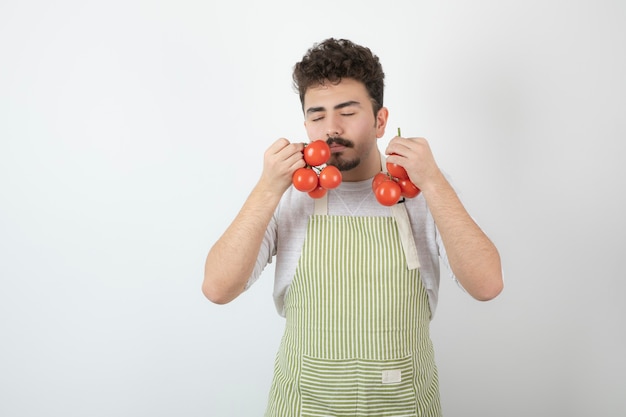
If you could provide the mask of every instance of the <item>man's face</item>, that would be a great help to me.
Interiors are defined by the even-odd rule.
[[[310,140],[324,139],[331,147],[331,158],[328,163],[338,167],[343,173],[344,180],[353,181],[370,178],[376,170],[380,171],[380,158],[376,146],[377,139],[383,135],[386,121],[387,110],[383,108],[375,118],[373,111],[373,107],[366,89],[363,84],[352,79],[344,79],[338,84],[326,83],[322,85],[311,87],[305,92],[304,103],[305,127]]]

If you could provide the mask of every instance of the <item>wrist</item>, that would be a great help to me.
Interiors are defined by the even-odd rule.
[[[423,183],[420,188],[425,197],[430,196],[434,196],[441,193],[441,192],[451,188],[449,183],[441,171],[437,171],[436,173],[430,176],[428,180]]]
[[[280,186],[275,182],[261,178],[254,188],[253,193],[257,195],[263,201],[272,202],[278,202],[286,190],[286,188]]]

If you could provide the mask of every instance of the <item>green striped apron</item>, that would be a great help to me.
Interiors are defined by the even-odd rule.
[[[316,204],[316,213],[309,220],[306,237],[295,275],[285,298],[286,329],[277,355],[266,417],[326,417],[369,416],[384,417],[441,416],[437,374],[432,343],[429,334],[430,310],[426,292],[420,279],[415,246],[404,204],[394,206],[391,217],[326,216],[326,199],[320,199]]]

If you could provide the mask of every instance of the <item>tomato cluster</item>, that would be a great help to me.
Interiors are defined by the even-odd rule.
[[[398,164],[386,162],[386,166],[387,172],[381,172],[375,175],[372,182],[372,189],[378,202],[383,205],[387,206],[391,206],[399,202],[401,198],[414,198],[420,193],[420,189],[410,180],[408,174],[404,168]]]
[[[331,154],[329,145],[323,140],[316,140],[305,146],[303,154],[306,166],[298,169],[294,173],[292,177],[292,183],[297,190],[308,193],[313,198],[322,198],[327,192],[327,190],[335,188],[339,186],[342,180],[342,175],[337,167],[330,165],[325,165],[329,159]]]

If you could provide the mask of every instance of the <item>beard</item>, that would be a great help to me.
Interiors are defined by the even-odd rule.
[[[361,161],[359,157],[356,157],[352,159],[348,159],[343,157],[343,152],[339,152],[335,153],[332,153],[327,165],[332,165],[336,167],[341,171],[348,171],[355,168],[359,165]],[[328,145],[336,144],[341,145],[347,148],[354,148],[354,144],[352,141],[342,138],[338,137],[330,138],[326,141]]]
[[[360,158],[357,157],[353,159],[349,159],[343,158],[342,153],[336,153],[332,154],[327,164],[332,165],[336,167],[341,171],[348,171],[357,167],[361,163]]]

